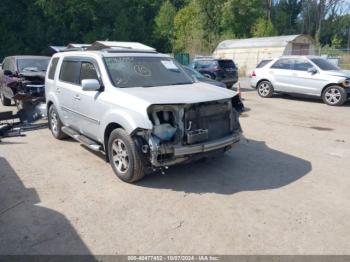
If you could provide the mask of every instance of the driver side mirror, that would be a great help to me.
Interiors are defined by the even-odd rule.
[[[8,76],[12,76],[14,74],[9,70],[5,70],[4,73],[4,75]]]
[[[94,79],[84,79],[81,84],[83,92],[84,91],[99,91],[101,88],[101,86],[98,80]]]
[[[318,71],[316,68],[312,67],[313,68],[309,68],[307,71],[313,75],[319,72]]]

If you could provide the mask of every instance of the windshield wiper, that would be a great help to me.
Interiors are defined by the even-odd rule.
[[[177,83],[169,84],[170,85],[182,85],[193,84],[190,82],[181,82]]]

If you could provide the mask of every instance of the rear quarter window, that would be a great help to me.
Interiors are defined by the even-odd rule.
[[[62,63],[61,69],[60,71],[60,75],[59,79],[64,82],[66,82],[74,84],[79,85],[80,66],[80,62],[77,61],[65,60]]]
[[[53,58],[49,68],[48,77],[49,79],[53,80],[55,75],[56,70],[59,59],[60,58]]]
[[[265,66],[270,62],[273,60],[263,60],[255,67],[257,68],[261,68]]]

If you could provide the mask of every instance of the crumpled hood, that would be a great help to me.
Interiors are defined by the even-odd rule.
[[[324,74],[335,76],[350,78],[350,70],[331,70],[327,71],[323,71]]]
[[[219,100],[228,99],[233,97],[238,94],[231,90],[221,88],[211,85],[204,83],[193,83],[195,84],[169,86],[149,87],[141,88],[143,87],[119,89],[124,93],[144,101],[145,103],[150,104],[189,104],[205,102]]]

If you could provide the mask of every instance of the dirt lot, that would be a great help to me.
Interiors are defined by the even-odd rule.
[[[0,144],[0,254],[223,254],[350,254],[350,103],[343,107],[329,107],[318,101],[285,97],[262,99],[248,88],[244,94],[245,104],[249,109],[240,120],[246,136],[237,147],[220,159],[171,168],[165,175],[157,174],[147,177],[136,185],[130,185],[119,181],[103,158],[89,151],[72,140],[56,141],[47,129],[29,132],[26,137],[6,138]]]

